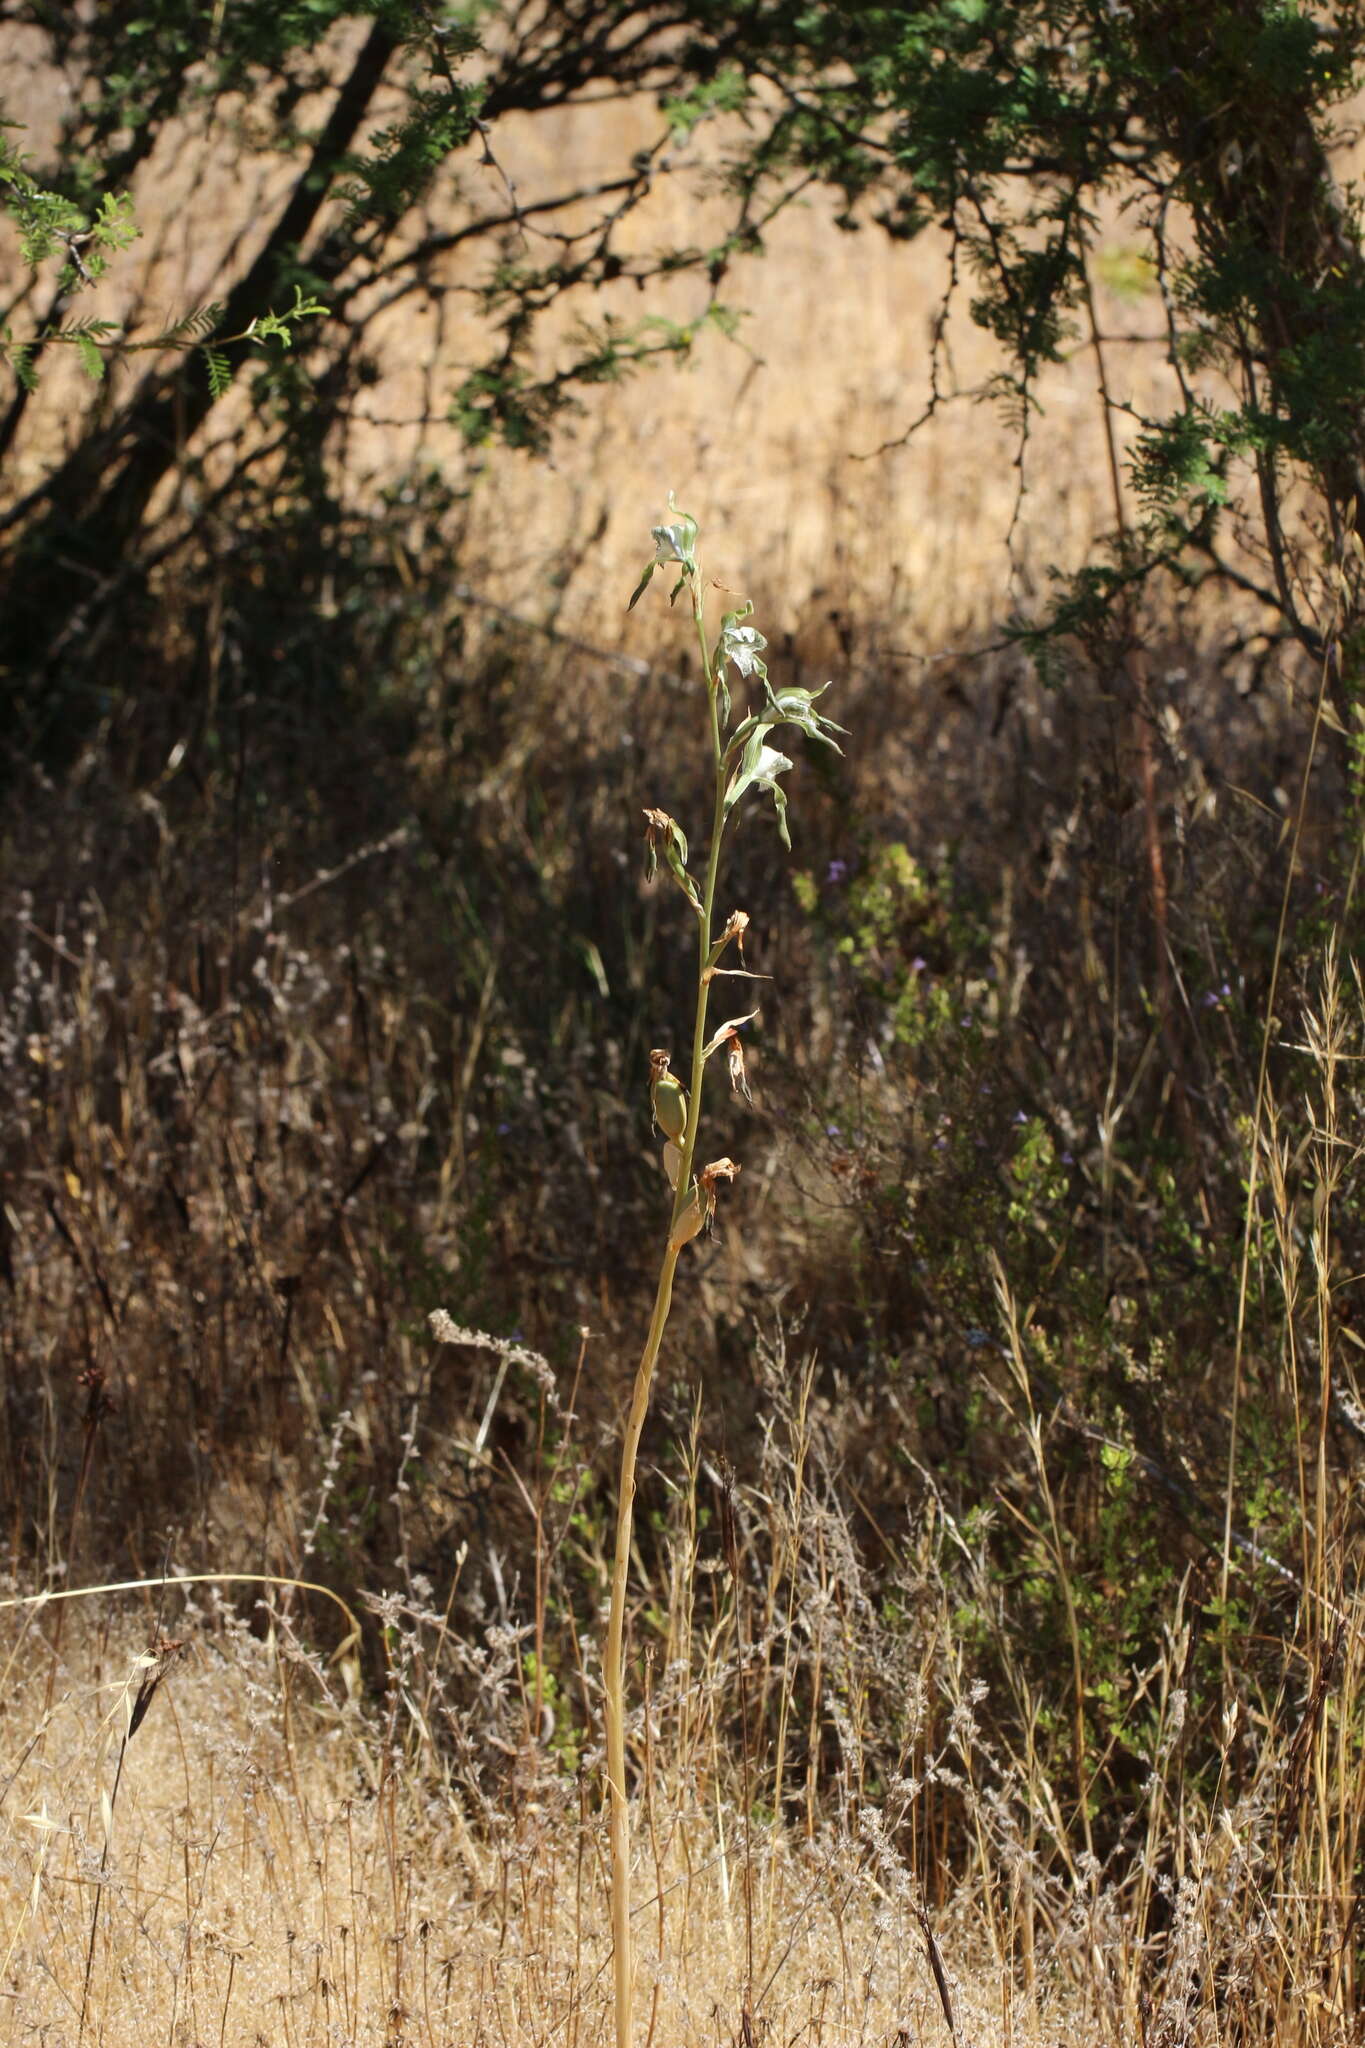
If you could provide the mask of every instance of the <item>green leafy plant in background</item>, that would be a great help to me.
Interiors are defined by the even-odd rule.
[[[295,285],[293,303],[283,310],[266,310],[235,333],[222,332],[223,306],[213,302],[194,308],[150,335],[132,336],[117,321],[96,317],[74,320],[61,318],[44,323],[25,339],[16,339],[10,322],[0,326],[0,362],[8,364],[24,391],[38,387],[37,357],[49,346],[74,346],[86,376],[99,383],[113,358],[155,352],[197,353],[202,359],[211,398],[221,397],[233,379],[228,349],[242,345],[291,347],[299,324],[327,313],[322,302]],[[128,192],[105,192],[90,212],[39,181],[30,171],[28,159],[7,137],[18,125],[0,121],[0,214],[8,213],[18,237],[21,260],[33,271],[60,257],[57,291],[60,302],[99,283],[114,256],[129,248],[141,234]]]
[[[730,168],[755,224],[794,192],[818,180],[839,195],[846,229],[876,225],[902,241],[938,228],[949,240],[942,309],[933,329],[930,395],[906,436],[957,399],[993,398],[1018,434],[1022,490],[1029,439],[1051,372],[1082,343],[1092,352],[1118,502],[1110,544],[1073,571],[1057,574],[1052,594],[1006,631],[1047,669],[1060,639],[1094,640],[1161,576],[1257,588],[1288,636],[1320,655],[1326,639],[1285,507],[1306,481],[1321,528],[1336,535],[1365,521],[1365,275],[1359,191],[1339,178],[1340,119],[1365,73],[1365,22],[1358,7],[1311,11],[1276,0],[1221,0],[1197,9],[1161,1],[1118,9],[1104,0],[947,0],[874,8],[834,0],[795,9],[784,0],[693,0],[686,13],[697,32],[682,54],[695,83],[668,102],[678,123],[719,106],[744,118]],[[1163,333],[1174,375],[1170,409],[1137,416],[1108,371],[1096,284],[1145,303]],[[1000,368],[982,387],[957,387],[949,350],[949,315],[962,301],[972,321],[999,344]],[[1250,577],[1232,542],[1228,509],[1236,504],[1261,561]],[[1121,245],[1102,224],[1118,207],[1125,223]],[[1118,438],[1137,427],[1126,470]],[[1359,613],[1359,576],[1352,570],[1349,611]]]
[[[716,908],[725,832],[752,797],[770,798],[782,842],[790,850],[784,777],[795,764],[773,741],[789,730],[837,750],[842,730],[816,708],[823,690],[771,686],[764,657],[766,639],[750,623],[750,603],[724,615],[714,644],[708,637],[704,578],[696,552],[698,525],[670,499],[669,517],[652,530],[655,550],[630,600],[633,609],[659,568],[676,573],[669,602],[687,597],[700,656],[705,736],[713,790],[709,845],[700,879],[693,869],[688,836],[663,808],[646,809],[647,873],[652,880],[662,864],[685,899],[697,928],[697,979],[687,1087],[672,1073],[669,1049],[657,1048],[650,1054],[650,1095],[655,1127],[663,1136],[662,1165],[672,1195],[654,1305],[625,1420],[620,1469],[608,1629],[604,1657],[616,2036],[617,2048],[630,2048],[634,1969],[630,1916],[630,1818],[625,1749],[625,1625],[638,1450],[649,1406],[651,1389],[669,1318],[676,1270],[684,1248],[712,1226],[719,1186],[732,1184],[741,1167],[727,1155],[696,1165],[705,1072],[713,1057],[724,1052],[732,1088],[749,1098],[741,1030],[759,1014],[753,1007],[708,1031],[712,986],[719,978],[762,979],[743,964],[748,915],[736,908],[717,931]],[[749,708],[737,708],[731,688],[744,689]]]
[[[0,624],[0,699],[26,753],[63,755],[79,686],[58,646],[73,615],[73,593],[148,558],[167,562],[160,487],[170,472],[193,473],[202,456],[201,431],[230,393],[244,396],[221,443],[235,450],[232,480],[209,494],[218,512],[250,519],[264,431],[291,489],[303,477],[306,515],[330,525],[336,508],[318,501],[316,478],[335,473],[334,435],[375,365],[369,327],[378,306],[475,290],[487,333],[468,363],[442,380],[429,418],[458,424],[468,436],[538,450],[579,394],[647,363],[688,355],[698,334],[726,321],[712,278],[680,319],[646,306],[638,319],[578,319],[549,379],[538,375],[539,316],[567,296],[626,278],[641,287],[681,266],[710,271],[707,252],[644,254],[617,246],[626,221],[667,173],[672,122],[661,110],[653,147],[623,148],[599,185],[570,175],[524,200],[498,153],[501,116],[563,115],[579,99],[669,91],[679,81],[676,16],[653,22],[630,0],[588,11],[560,3],[530,10],[494,0],[436,7],[427,0],[316,0],[284,8],[265,0],[140,0],[121,8],[66,9],[20,0],[12,22],[33,36],[37,91],[65,110],[45,130],[32,167],[12,144],[0,162],[0,204],[31,258],[0,320],[0,464],[29,434],[42,361],[57,347],[75,348],[93,385],[84,405],[64,391],[65,432],[45,439],[41,475],[17,506],[0,507],[12,599]],[[193,134],[217,153],[205,220],[187,197],[191,238],[225,250],[212,304],[176,311],[153,333],[129,333],[68,303],[133,236],[155,156]],[[180,559],[218,548],[223,529],[196,511],[170,542]],[[282,349],[326,305],[305,372]],[[121,266],[145,302],[156,257]],[[114,359],[134,373],[93,390]],[[582,233],[583,202],[601,201],[598,221]],[[270,343],[270,375],[252,376],[263,342]],[[122,684],[103,670],[95,691],[118,696]],[[76,639],[89,645],[93,620],[82,612]]]
[[[343,433],[375,310],[419,294],[474,291],[487,339],[442,389],[437,411],[477,445],[495,439],[538,453],[585,393],[645,365],[686,358],[703,332],[734,329],[740,261],[762,251],[776,219],[819,184],[836,193],[842,227],[945,237],[945,290],[932,330],[930,395],[905,434],[955,401],[994,397],[1017,427],[1021,491],[1027,488],[1028,438],[1051,378],[1082,342],[1092,356],[1116,505],[1111,535],[1001,631],[1056,679],[1067,645],[1104,651],[1149,588],[1219,586],[1266,600],[1270,649],[1287,639],[1323,653],[1322,604],[1286,508],[1305,494],[1315,526],[1339,534],[1365,517],[1365,271],[1357,197],[1334,171],[1335,121],[1365,75],[1365,33],[1355,8],[1322,19],[1269,1],[1114,9],[1103,0],[940,0],[897,8],[759,0],[523,8],[498,0],[435,8],[426,0],[310,0],[306,7],[144,0],[125,9],[58,9],[24,0],[14,21],[35,32],[68,107],[39,174],[8,148],[0,182],[26,243],[78,287],[133,231],[125,200],[164,140],[192,122],[258,160],[277,196],[259,219],[239,216],[260,180],[241,176],[214,189],[251,261],[224,281],[223,299],[144,340],[143,374],[125,392],[92,400],[61,458],[11,521],[13,559],[25,558],[0,636],[5,691],[45,741],[44,693],[65,662],[73,609],[88,642],[90,592],[122,592],[138,559],[157,550],[166,473],[195,459],[195,437],[263,338],[283,342],[301,309],[280,310],[303,263],[308,307],[330,307],[309,396],[279,427],[287,458]],[[497,153],[499,120],[635,96],[658,104],[660,132],[597,184],[523,201]],[[624,228],[709,122],[717,127],[728,213],[709,236],[642,254]],[[1109,371],[1096,287],[1144,300],[1173,365],[1172,402],[1137,418]],[[0,339],[13,371],[27,379],[50,342],[76,347],[91,376],[130,340],[69,316],[60,279],[43,307]],[[544,314],[601,286],[652,288],[690,274],[699,288],[682,315],[645,297],[639,319],[581,318],[552,352],[541,346]],[[999,371],[981,387],[957,388],[948,351],[951,315],[961,305],[999,348]],[[1351,557],[1335,697],[1346,727],[1364,585]],[[13,444],[30,393],[21,387],[0,414],[0,459]],[[175,351],[201,350],[209,374],[178,384]],[[603,203],[591,231],[568,224],[586,199]],[[491,258],[471,282],[464,260],[482,245]],[[1119,211],[1125,223],[1116,249],[1103,224]],[[236,114],[244,95],[261,114],[248,128]],[[438,187],[450,217],[425,211]]]
[[[0,121],[0,155],[0,193],[18,231],[22,262],[34,268],[60,252],[66,261],[60,280],[64,290],[95,283],[104,273],[111,255],[130,245],[140,232],[133,217],[132,202],[126,193],[106,193],[90,215],[58,191],[45,187],[29,170],[27,157],[10,142],[7,134],[19,132],[19,124]]]
[[[1365,446],[1364,274],[1357,195],[1336,180],[1334,120],[1363,77],[1365,34],[1356,8],[1322,18],[1267,0],[1114,9],[1102,0],[936,0],[900,7],[689,0],[681,7],[616,0],[590,11],[558,0],[532,11],[498,0],[436,8],[424,0],[311,0],[307,7],[144,0],[126,9],[59,10],[28,0],[13,16],[41,34],[70,106],[40,177],[8,147],[0,175],[28,245],[94,273],[130,227],[123,196],[176,123],[228,115],[242,93],[269,114],[245,146],[296,163],[255,260],[224,303],[225,335],[243,335],[274,306],[285,266],[303,254],[333,297],[333,344],[343,352],[364,322],[356,306],[381,277],[402,294],[431,286],[430,260],[455,244],[513,233],[478,288],[492,343],[447,400],[468,434],[540,449],[579,390],[650,360],[686,355],[702,329],[736,319],[717,294],[738,259],[762,250],[774,219],[818,182],[837,193],[846,229],[875,224],[898,241],[941,227],[950,246],[925,419],[957,398],[947,354],[947,317],[959,300],[1001,348],[999,373],[984,387],[1018,425],[1022,458],[1048,373],[1083,339],[1094,347],[1099,403],[1115,430],[1128,405],[1108,380],[1094,285],[1146,300],[1163,326],[1178,389],[1169,414],[1140,419],[1127,478],[1133,510],[1118,520],[1106,558],[1089,561],[1010,634],[1044,660],[1049,637],[1094,632],[1159,572],[1245,585],[1248,572],[1226,540],[1230,496],[1261,526],[1262,590],[1287,632],[1320,653],[1323,632],[1303,589],[1282,509],[1296,479],[1310,480],[1327,525],[1358,522]],[[662,132],[598,189],[612,201],[599,233],[569,236],[548,262],[533,261],[520,198],[495,155],[499,117],[558,110],[605,92],[655,98]],[[713,239],[643,257],[616,242],[617,229],[670,170],[679,139],[727,121],[725,188],[733,204]],[[537,358],[540,319],[563,295],[626,278],[642,287],[687,270],[706,283],[687,319],[588,324],[547,373]],[[500,202],[398,241],[398,232],[473,145],[501,188]],[[304,91],[331,95],[314,130],[297,115]],[[1100,223],[1116,204],[1125,210],[1124,241],[1112,247]],[[1232,398],[1214,403],[1198,379],[1217,370]],[[568,190],[535,209],[552,215],[585,195]]]

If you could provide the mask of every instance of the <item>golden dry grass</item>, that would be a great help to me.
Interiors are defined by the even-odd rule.
[[[426,2048],[493,2042],[591,2048],[612,2033],[604,1836],[587,1782],[532,1746],[505,1757],[501,1823],[490,1835],[447,1777],[414,1765],[415,1700],[397,1699],[389,1721],[368,1722],[280,1630],[261,1640],[207,1599],[180,1625],[185,1643],[128,1744],[110,1808],[131,1702],[147,1671],[146,1639],[124,1611],[71,1629],[47,1708],[49,1661],[40,1624],[10,1636],[0,1759],[0,2042],[68,2044],[83,2039],[122,2048],[138,2043],[414,2044]],[[663,1767],[641,1804],[636,1887],[643,2038],[660,2045],[732,2040],[741,2033],[751,1897],[753,2013],[759,2037],[824,2045],[948,2041],[914,1895],[864,1843],[744,1835],[742,1821],[699,1772],[689,1786]],[[1030,2021],[983,1963],[986,1933],[965,1900],[939,1930],[960,2042],[1035,2042],[1058,2036]]]

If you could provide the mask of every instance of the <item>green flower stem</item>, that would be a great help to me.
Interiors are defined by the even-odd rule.
[[[647,809],[647,873],[654,874],[661,842],[669,869],[698,916],[699,958],[688,1106],[680,1143],[669,1137],[664,1160],[671,1173],[675,1150],[677,1169],[668,1234],[646,1341],[637,1371],[623,1436],[609,1619],[604,1655],[616,2048],[632,2048],[633,1960],[630,1917],[630,1820],[626,1778],[624,1649],[637,1456],[669,1313],[680,1250],[711,1218],[717,1179],[732,1179],[740,1168],[729,1158],[714,1161],[697,1176],[695,1166],[707,1047],[706,1025],[712,972],[730,937],[740,941],[749,918],[736,912],[719,941],[713,939],[717,878],[727,817],[749,790],[771,796],[783,844],[790,847],[781,777],[794,764],[769,741],[773,732],[786,725],[837,751],[840,728],[814,708],[823,692],[790,685],[775,695],[761,655],[767,641],[747,621],[752,604],[725,615],[714,659],[706,641],[704,581],[695,552],[697,524],[669,495],[669,519],[651,529],[656,550],[629,602],[633,608],[660,567],[680,568],[669,602],[688,589],[706,691],[714,778],[713,819],[704,886],[700,894],[687,864],[687,842],[678,824],[664,810]],[[755,684],[754,705],[725,740],[733,709],[723,677],[732,663],[742,682]],[[657,1116],[661,1075],[668,1074],[669,1054],[662,1048],[651,1054],[651,1102]],[[676,1128],[679,1089],[676,1080],[665,1102],[666,1120]],[[730,1072],[747,1097],[741,1054]],[[754,1014],[722,1027],[721,1039]]]
[[[679,1249],[670,1243],[663,1258],[652,1317],[637,1373],[622,1448],[610,1611],[604,1672],[607,1755],[616,2036],[617,2048],[630,2048],[632,2033],[633,1959],[630,1922],[630,1820],[625,1768],[624,1631],[638,1448],[648,1408],[653,1375],[669,1313]]]
[[[688,1111],[666,1248],[661,1266],[653,1311],[635,1380],[622,1446],[609,1620],[604,1666],[615,2008],[616,2048],[631,2048],[634,1969],[630,1919],[630,1818],[626,1779],[624,1637],[638,1449],[648,1410],[652,1382],[670,1311],[674,1277],[681,1248],[671,1242],[678,1219],[689,1198],[701,1105],[710,981],[708,975],[715,896],[724,826],[726,781],[716,684],[705,640],[704,603],[700,571],[690,575],[693,609],[707,690],[715,777],[713,827],[699,922],[699,964]]]

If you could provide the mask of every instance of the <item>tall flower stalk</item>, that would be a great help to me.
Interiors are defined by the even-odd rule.
[[[648,1411],[652,1384],[670,1313],[675,1275],[682,1252],[712,1222],[719,1185],[731,1183],[741,1168],[726,1156],[695,1169],[706,1065],[723,1048],[733,1088],[749,1098],[740,1030],[757,1015],[756,1009],[728,1019],[707,1036],[712,983],[721,976],[758,980],[742,963],[748,915],[736,909],[716,932],[716,901],[725,831],[746,798],[770,796],[783,843],[790,849],[782,775],[794,764],[770,742],[775,731],[787,726],[837,750],[837,727],[814,708],[819,692],[795,687],[772,690],[763,656],[766,640],[750,623],[751,603],[725,615],[713,647],[708,638],[703,575],[696,555],[697,523],[670,499],[669,518],[651,531],[656,550],[629,602],[633,608],[660,566],[678,570],[670,601],[687,596],[700,655],[713,792],[709,847],[700,884],[689,866],[689,841],[673,817],[661,808],[646,810],[647,872],[652,879],[661,860],[689,904],[697,926],[697,981],[687,1086],[672,1071],[672,1053],[662,1046],[650,1054],[650,1097],[672,1199],[655,1300],[624,1426],[609,1618],[604,1664],[616,2038],[617,2048],[631,2048],[634,1969],[630,1916],[630,1814],[625,1755],[625,1624],[638,1449]],[[744,688],[748,709],[735,707],[730,678]]]

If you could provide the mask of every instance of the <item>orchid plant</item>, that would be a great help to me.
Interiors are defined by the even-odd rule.
[[[698,524],[670,500],[668,518],[652,530],[655,551],[629,602],[633,609],[659,568],[677,572],[669,603],[687,597],[700,656],[713,793],[709,847],[700,880],[691,865],[689,842],[680,824],[663,808],[645,810],[647,876],[652,880],[662,864],[684,897],[697,928],[697,987],[686,1083],[672,1071],[673,1053],[662,1046],[650,1052],[650,1097],[655,1129],[663,1137],[662,1164],[672,1198],[655,1299],[624,1428],[608,1630],[604,1661],[616,2048],[631,2048],[634,1974],[630,1909],[630,1817],[625,1758],[625,1616],[638,1450],[671,1306],[675,1273],[683,1250],[712,1225],[720,1186],[732,1184],[741,1166],[727,1155],[695,1165],[705,1077],[710,1061],[724,1050],[731,1086],[749,1101],[741,1030],[759,1015],[754,1007],[708,1030],[712,985],[719,977],[763,980],[743,963],[749,916],[736,908],[717,932],[716,905],[725,834],[747,801],[770,798],[783,844],[790,849],[784,776],[794,763],[773,741],[786,727],[838,751],[839,727],[815,708],[824,691],[792,686],[773,689],[764,659],[765,639],[751,623],[752,604],[724,614],[715,643],[708,638],[705,583],[696,552]]]

